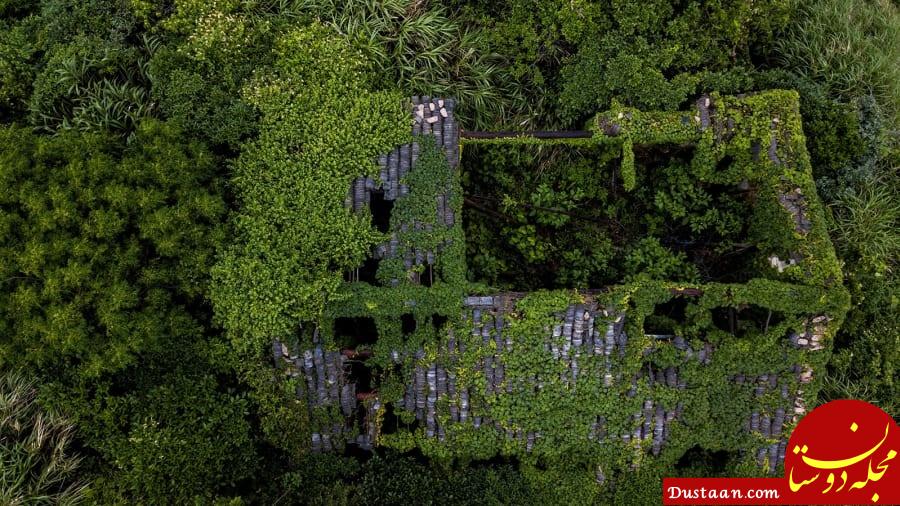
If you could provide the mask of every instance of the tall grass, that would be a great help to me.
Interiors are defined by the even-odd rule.
[[[37,404],[35,384],[16,373],[7,373],[0,377],[0,505],[39,505],[43,504],[72,505],[82,502],[84,498],[85,485],[77,480],[74,474],[81,460],[71,455],[69,451],[73,437],[73,426],[54,414],[46,412]]]
[[[485,46],[478,31],[460,25],[440,3],[423,0],[294,0],[292,10],[311,14],[330,24],[354,41],[372,63],[384,86],[399,87],[410,94],[455,97],[462,108],[456,115],[470,126],[490,126],[505,115],[513,90],[508,89],[512,80],[507,79],[496,55],[486,53],[482,50]]]
[[[802,4],[791,26],[776,45],[780,63],[797,73],[824,84],[833,95],[848,101],[872,93],[887,113],[895,131],[900,121],[900,9],[889,0],[813,0]]]
[[[896,168],[878,179],[868,181],[856,190],[847,189],[832,207],[834,217],[833,234],[836,245],[844,258],[856,258],[882,270],[890,272],[900,259],[900,197],[897,192],[898,188]]]

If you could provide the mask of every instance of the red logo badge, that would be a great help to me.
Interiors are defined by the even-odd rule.
[[[819,406],[799,421],[790,438],[786,449],[783,478],[664,478],[663,483],[663,504],[726,504],[749,505],[772,504],[900,504],[900,428],[890,416],[874,405],[859,400],[838,400]]]
[[[830,402],[815,409],[799,421],[789,440],[785,458],[785,472],[791,499],[816,504],[830,503],[859,504],[900,504],[900,463],[897,458],[900,447],[900,428],[890,416],[876,406],[857,400],[839,400]]]

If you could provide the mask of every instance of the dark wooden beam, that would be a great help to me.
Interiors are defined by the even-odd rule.
[[[585,130],[561,131],[527,131],[523,132],[511,131],[496,131],[492,132],[478,131],[467,131],[460,129],[459,136],[466,139],[494,139],[509,138],[530,137],[540,139],[591,138],[593,136],[593,132]]]
[[[674,295],[697,296],[702,296],[704,292],[700,289],[694,288],[685,288],[679,289],[673,288],[669,290]]]

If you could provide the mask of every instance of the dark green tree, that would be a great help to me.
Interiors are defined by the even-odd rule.
[[[87,446],[102,456],[92,464],[103,479],[97,492],[154,501],[209,495],[253,470],[253,449],[250,441],[247,403],[222,383],[228,376],[227,360],[216,350],[217,334],[208,327],[210,312],[203,299],[215,249],[222,241],[225,210],[218,164],[201,143],[185,141],[180,132],[163,123],[145,121],[126,148],[107,135],[65,133],[48,139],[16,127],[0,128],[0,281],[4,285],[0,295],[0,368],[12,365],[30,368],[43,377],[46,401],[71,414]]]

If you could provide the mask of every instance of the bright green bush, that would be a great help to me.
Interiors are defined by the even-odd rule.
[[[0,129],[0,182],[0,204],[5,211],[0,217],[0,274],[5,284],[0,296],[0,314],[7,339],[0,343],[0,365],[51,367],[68,361],[67,374],[91,376],[133,365],[137,355],[158,347],[162,336],[182,336],[190,340],[199,326],[184,306],[202,297],[214,249],[223,238],[221,223],[226,209],[214,178],[218,168],[200,143],[183,144],[179,133],[164,124],[149,122],[142,125],[134,141],[120,158],[112,140],[97,135],[44,138],[13,127]]]
[[[78,475],[81,458],[73,453],[74,426],[64,418],[54,413],[45,411],[36,401],[37,387],[35,382],[27,379],[18,373],[6,371],[0,375],[0,475],[0,500],[5,504],[72,505],[81,503],[85,496],[86,483]]]
[[[408,138],[406,101],[396,94],[366,92],[365,61],[331,30],[316,24],[287,34],[275,46],[276,61],[271,71],[262,74],[244,90],[245,98],[261,111],[260,138],[244,145],[235,165],[234,183],[241,210],[233,217],[238,239],[233,247],[228,248],[213,272],[216,282],[213,298],[219,316],[230,331],[261,344],[278,335],[291,335],[298,322],[316,320],[330,295],[342,281],[342,271],[357,266],[381,236],[370,227],[367,217],[353,214],[342,204],[351,180],[365,174],[374,175],[376,157]],[[242,349],[249,343],[236,343]]]
[[[167,502],[211,495],[252,474],[255,457],[248,418],[250,406],[243,396],[221,384],[230,376],[228,357],[216,345],[216,336],[208,327],[209,312],[203,301],[214,251],[222,239],[225,210],[214,160],[202,144],[184,141],[179,131],[166,124],[145,120],[126,149],[102,136],[67,133],[50,139],[8,126],[1,131],[0,179],[3,183],[0,253],[5,288],[0,296],[0,321],[8,338],[0,345],[0,366],[29,366],[45,379],[44,393],[49,403],[70,413],[86,446],[100,457],[90,463],[99,476],[92,492],[99,502],[126,501]]]
[[[270,439],[294,452],[309,443],[303,435],[303,406],[287,401],[293,394],[290,388],[272,384],[269,368],[261,360],[276,336],[291,336],[303,322],[316,321],[343,280],[342,272],[361,264],[371,246],[384,237],[370,226],[368,216],[352,213],[342,203],[353,178],[376,173],[375,158],[409,138],[408,103],[398,94],[367,91],[366,64],[361,55],[329,28],[315,24],[288,33],[275,42],[273,67],[263,70],[244,90],[244,99],[260,111],[259,138],[244,144],[235,164],[232,182],[238,198],[238,211],[231,217],[236,235],[234,243],[225,249],[213,271],[214,284],[211,296],[218,317],[229,333],[246,381],[253,385],[264,414],[263,429]]]

